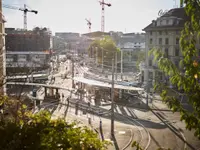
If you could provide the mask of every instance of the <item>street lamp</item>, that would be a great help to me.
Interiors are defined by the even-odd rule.
[[[104,65],[104,57],[103,48],[101,48],[102,52],[102,71],[103,73]]]
[[[123,82],[123,51],[121,49],[121,79]]]
[[[96,53],[96,67],[98,64],[98,47],[95,47]]]

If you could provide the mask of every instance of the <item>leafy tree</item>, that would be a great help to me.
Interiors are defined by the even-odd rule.
[[[96,55],[96,51],[98,54],[97,53],[98,58],[98,62],[100,62],[101,64],[102,58],[102,53],[104,57],[104,64],[109,64],[110,66],[111,62],[111,61],[114,57],[114,56],[116,52],[118,56],[117,57],[120,58],[120,54],[119,51],[120,51],[115,44],[111,37],[107,36],[105,36],[105,37],[99,40],[96,40],[90,45],[88,50],[89,54],[90,57],[94,57],[95,59]]]
[[[107,142],[101,142],[96,133],[87,127],[82,127],[78,124],[74,122],[70,124],[61,119],[52,120],[50,113],[46,111],[42,111],[38,113],[34,114],[27,110],[27,108],[23,105],[17,109],[17,122],[15,119],[16,117],[10,117],[14,115],[11,112],[6,118],[1,115],[0,126],[0,149],[7,150],[44,150],[42,149],[49,150],[95,150],[106,149],[108,144]],[[10,107],[12,108],[16,108],[16,103],[7,99],[8,98],[3,98],[0,102],[5,106],[1,107],[4,111]],[[11,119],[5,119],[9,117]]]
[[[138,51],[137,54],[137,59],[135,60],[137,60],[136,64],[138,69],[139,69],[139,65],[140,63],[145,61],[145,51]]]
[[[185,9],[186,13],[189,17],[190,21],[186,22],[183,30],[181,34],[180,45],[183,56],[183,60],[179,63],[185,67],[181,69],[176,67],[168,58],[165,58],[165,56],[160,50],[156,49],[151,50],[150,52],[158,62],[158,66],[166,75],[170,77],[170,82],[178,88],[178,90],[182,90],[188,99],[188,103],[192,106],[193,110],[191,111],[186,110],[181,104],[179,99],[179,95],[175,93],[169,88],[163,85],[158,87],[162,90],[162,98],[174,112],[179,111],[181,115],[181,120],[185,121],[186,128],[190,130],[194,129],[196,137],[200,138],[200,125],[199,127],[200,119],[200,100],[199,102],[200,94],[200,86],[199,82],[200,76],[200,66],[198,62],[199,61],[198,50],[196,46],[196,40],[199,39],[200,31],[200,5],[199,0],[181,0],[181,4],[185,4]]]

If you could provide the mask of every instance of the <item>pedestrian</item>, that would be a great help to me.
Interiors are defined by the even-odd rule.
[[[62,100],[64,100],[64,94],[62,92]]]

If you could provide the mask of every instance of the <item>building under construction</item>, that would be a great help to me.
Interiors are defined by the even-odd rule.
[[[31,69],[35,71],[44,70],[48,68],[52,47],[52,35],[50,31],[46,28],[39,28],[37,27],[32,30],[28,31],[21,29],[10,28],[6,28],[6,34],[7,34],[5,39],[6,51],[6,67],[8,75],[11,73],[24,72],[26,72]]]

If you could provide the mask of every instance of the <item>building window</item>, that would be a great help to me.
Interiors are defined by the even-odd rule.
[[[176,38],[176,44],[179,44],[179,38]]]
[[[159,38],[159,44],[162,44],[162,38]]]
[[[159,35],[162,35],[162,31],[159,31]]]
[[[18,55],[13,55],[13,62],[17,62],[18,59]]]
[[[149,71],[149,80],[153,80],[153,72]]]
[[[165,40],[165,44],[168,45],[169,43],[169,39],[167,37]]]
[[[177,47],[175,50],[175,56],[179,56],[179,49]]]
[[[165,31],[165,34],[168,35],[168,31]]]
[[[168,25],[169,24],[169,20],[166,20],[166,25]]]
[[[160,25],[162,25],[162,20],[160,20]]]
[[[150,35],[152,36],[152,31],[150,31]]]
[[[149,66],[152,66],[152,61],[153,60],[149,59]]]
[[[179,31],[176,31],[176,35],[179,35]]]
[[[165,57],[168,57],[169,53],[169,52],[168,48],[165,48]]]
[[[151,45],[153,43],[153,39],[151,37],[150,42]]]

